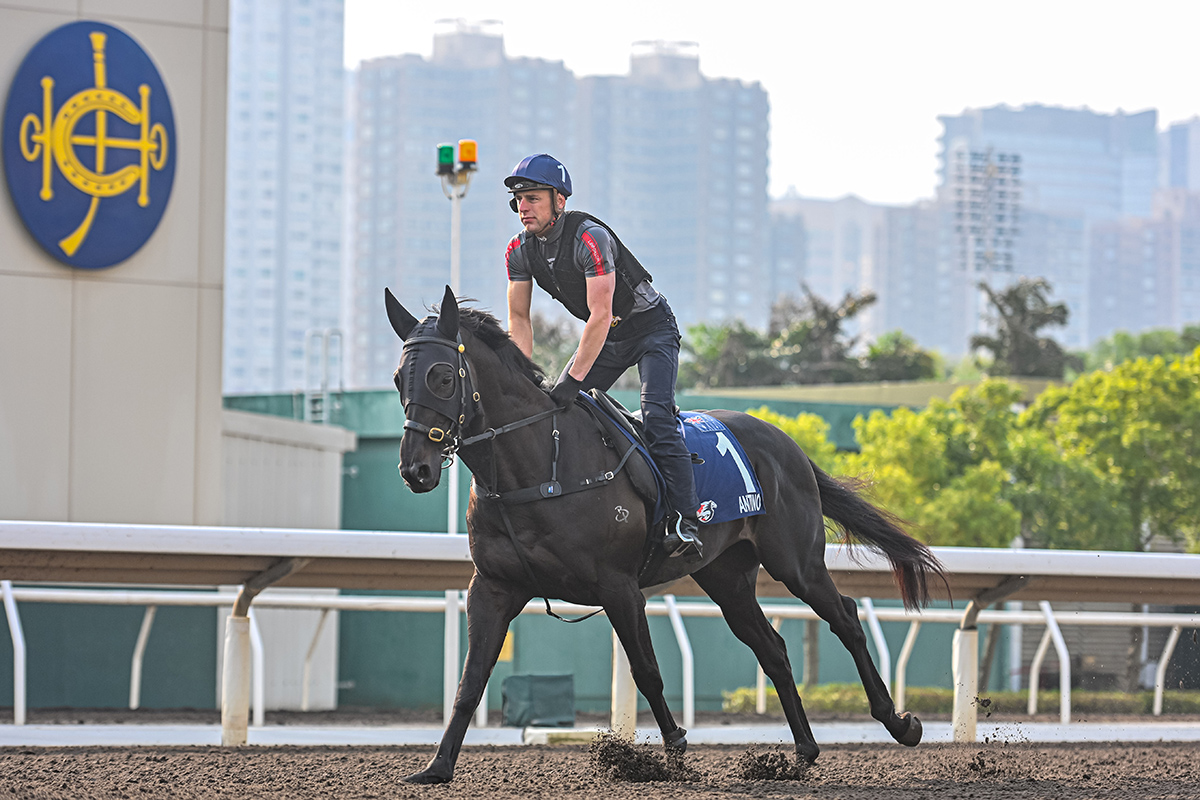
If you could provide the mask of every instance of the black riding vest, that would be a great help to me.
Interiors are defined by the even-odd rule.
[[[540,247],[529,245],[535,238],[527,236],[523,246],[533,276],[539,285],[562,304],[575,317],[586,322],[590,316],[587,300],[586,278],[574,263],[574,250],[579,226],[586,220],[599,224],[609,233],[615,244],[615,265],[617,276],[613,299],[614,323],[627,318],[635,303],[634,289],[644,281],[653,281],[652,276],[606,224],[594,216],[582,211],[567,211],[557,224],[563,225],[553,266],[543,255]]]

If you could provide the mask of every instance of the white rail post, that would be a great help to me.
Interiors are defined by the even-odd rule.
[[[885,638],[871,598],[862,598],[860,601],[862,609],[866,617],[869,631],[876,646],[880,675],[885,686],[891,686],[891,662],[890,651]]]
[[[252,723],[254,727],[263,727],[265,723],[265,682],[264,649],[261,633],[255,614],[252,610],[248,613],[250,636],[252,667]]]
[[[674,595],[664,595],[664,599],[681,654],[682,668],[683,722],[684,727],[689,728],[694,725],[695,717],[694,674],[694,655],[686,629]]]
[[[1,580],[0,585],[13,648],[13,693],[14,725],[26,725],[26,646],[18,611],[13,594],[11,581]]]
[[[1027,703],[1027,712],[1030,716],[1037,714],[1038,702],[1038,694],[1040,686],[1040,670],[1051,640],[1051,632],[1047,626],[1039,643],[1030,666],[1029,687],[1029,695]]]
[[[250,641],[250,620],[248,616],[231,616],[227,618],[222,669],[222,746],[241,746],[247,743],[249,715],[251,646]]]
[[[1162,712],[1163,698],[1167,666],[1181,634],[1182,626],[1177,625],[1172,628],[1158,664],[1155,681],[1155,693],[1153,705],[1153,716],[1160,716]]]
[[[978,628],[964,629],[960,628],[955,631],[953,645],[952,670],[955,682],[955,692],[953,702],[953,742],[976,742],[977,709],[976,704],[978,684]]]
[[[475,713],[475,724],[477,728],[485,728],[488,724],[488,699],[490,679],[484,685],[481,698]]]
[[[632,675],[631,668],[627,655],[615,631],[612,636],[613,653],[611,713],[610,726],[614,735],[632,742],[636,736],[637,712],[637,687]]]
[[[896,665],[894,701],[896,713],[905,711],[906,697],[906,672],[908,663],[914,648],[921,625],[919,619],[911,622]]]
[[[445,602],[443,694],[443,724],[448,725],[453,713],[454,701],[459,679],[460,627],[459,590],[445,591]]]
[[[997,585],[981,592],[969,602],[954,638],[952,663],[955,685],[953,709],[953,740],[957,742],[974,742],[976,738],[978,689],[978,617],[990,605],[1020,590],[1030,581],[1029,575],[1010,575]]]
[[[766,677],[761,665],[758,663],[756,671],[756,705],[755,710],[757,714],[762,715],[766,714]],[[773,629],[778,633],[780,629],[782,620],[781,616],[775,615],[771,621]]]
[[[1054,645],[1059,660],[1060,674],[1060,723],[1067,724],[1071,721],[1071,670],[1069,654],[1065,642],[1049,601],[1040,601],[1039,605],[1046,619],[1047,627]]]
[[[136,711],[140,706],[140,692],[142,680],[142,670],[144,658],[144,654],[148,639],[156,612],[156,606],[152,605],[146,607],[132,658],[129,701],[129,708]]]
[[[488,705],[488,701],[490,685],[490,674],[483,687],[481,697],[475,713],[475,724],[477,728],[486,728],[488,725],[488,716],[489,712]]]
[[[302,679],[302,688],[301,711],[310,711],[310,688],[312,665],[323,628],[331,609],[327,607],[322,609],[314,634],[304,660]]]

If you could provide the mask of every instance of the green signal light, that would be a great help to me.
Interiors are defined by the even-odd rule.
[[[454,148],[453,144],[440,144],[437,148],[437,175],[452,175],[454,172],[455,161]]]

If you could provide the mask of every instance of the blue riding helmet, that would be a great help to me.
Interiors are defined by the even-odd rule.
[[[572,193],[572,185],[571,178],[564,165],[552,156],[544,153],[529,156],[522,160],[504,181],[510,193],[533,189],[549,188],[568,198]],[[510,200],[510,206],[516,211],[516,198]]]

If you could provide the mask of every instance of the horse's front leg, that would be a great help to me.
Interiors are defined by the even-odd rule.
[[[603,604],[607,615],[628,657],[633,677],[640,692],[647,700],[662,734],[665,747],[686,751],[686,731],[676,724],[663,696],[663,683],[651,641],[645,610],[645,599],[635,583],[630,583],[627,591],[611,597]]]
[[[510,623],[532,596],[507,585],[487,580],[476,573],[469,586],[467,603],[468,649],[451,717],[436,754],[425,769],[406,777],[405,781],[415,783],[445,783],[451,780],[466,731],[484,692],[488,679],[497,660]]]

